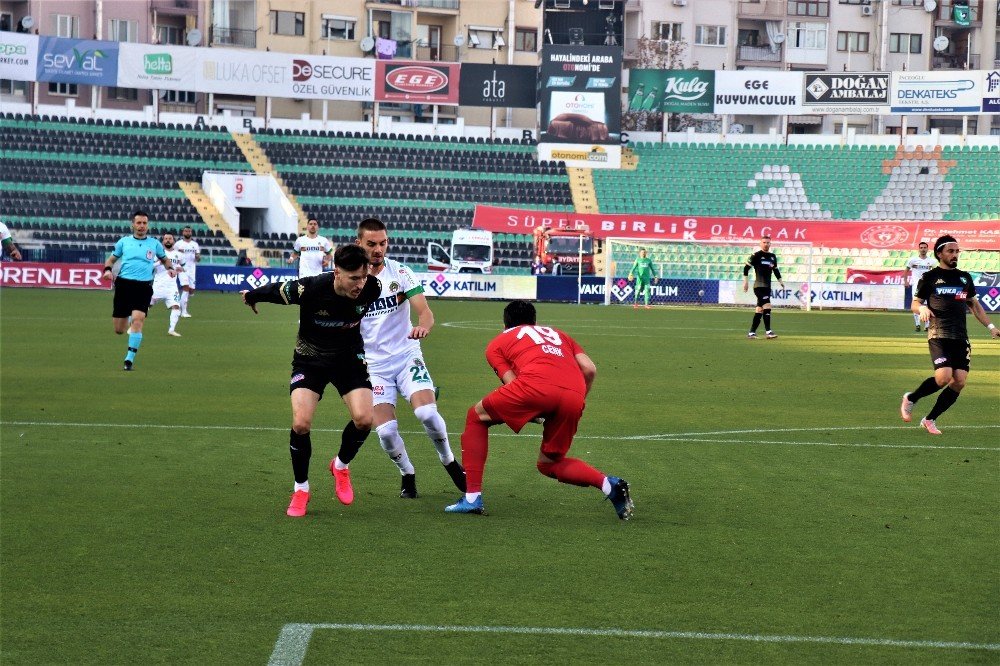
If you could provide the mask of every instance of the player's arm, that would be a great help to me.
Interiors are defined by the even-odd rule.
[[[629,281],[633,280],[637,270],[639,262],[637,258],[633,264],[630,268],[628,272],[628,279]]]
[[[294,264],[299,258],[299,254],[296,250],[292,250],[292,251],[287,261],[288,264]]]
[[[748,286],[749,282],[748,279],[749,273],[753,265],[752,263],[754,258],[752,254],[751,257],[748,259],[743,268],[743,273],[744,277],[743,282],[743,288],[744,292],[748,292]]]
[[[575,359],[584,377],[586,388],[586,393],[589,394],[593,383],[596,377],[597,371],[596,366],[586,353],[580,352],[575,355]]]
[[[200,263],[201,259],[200,245],[196,247],[195,258],[195,263]]]
[[[245,290],[240,292],[244,303],[257,314],[256,303],[266,302],[282,305],[299,305],[306,286],[299,280],[290,280],[285,282],[267,284],[252,290]]]
[[[488,363],[494,370],[500,380],[504,384],[508,384],[516,379],[516,374],[508,360],[504,354],[496,338],[487,347],[485,354]]]
[[[6,251],[14,260],[19,261],[22,259],[21,254],[19,250],[11,237],[3,238],[3,247]]]
[[[780,271],[777,265],[777,260],[775,260],[775,265],[773,269],[773,274],[777,279],[779,283],[784,288],[785,286],[782,280],[781,276]]]
[[[102,279],[109,280],[112,278],[112,270],[113,266],[123,255],[123,241],[119,240],[115,245],[114,249],[105,262],[102,274]]]
[[[411,306],[417,315],[417,323],[412,329],[408,337],[411,339],[421,339],[427,337],[434,324],[434,316],[423,293],[417,293],[408,298]]]
[[[920,279],[916,288],[913,293],[913,297],[911,303],[911,312],[919,317],[921,322],[926,323],[935,316],[926,304],[929,297],[926,273]]]
[[[969,299],[969,307],[977,320],[986,327],[991,337],[996,338],[1000,337],[1000,329],[992,323],[988,314],[982,306],[977,296]]]

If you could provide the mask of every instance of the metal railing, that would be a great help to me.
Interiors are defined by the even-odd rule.
[[[765,18],[776,19],[785,17],[787,10],[787,4],[786,0],[739,0],[737,7],[738,17],[743,18]]]
[[[460,0],[377,0],[378,4],[388,4],[427,9],[443,9],[460,10]]]
[[[416,60],[429,61],[458,62],[458,48],[453,45],[441,45],[436,47],[426,46],[416,46],[414,56]]]
[[[932,67],[935,69],[953,69],[951,70],[979,69],[980,58],[980,54],[970,54],[968,58],[964,55],[936,55],[932,57]]]
[[[237,46],[245,48],[256,48],[256,35],[257,31],[254,29],[242,29],[217,26],[212,26],[212,43],[220,45],[228,45]]]
[[[762,46],[740,45],[739,50],[738,59],[742,61],[769,62],[780,62],[782,57],[781,45],[774,51],[768,46]]]
[[[196,15],[198,12],[198,0],[151,0],[150,5],[151,9],[161,14],[174,15]]]

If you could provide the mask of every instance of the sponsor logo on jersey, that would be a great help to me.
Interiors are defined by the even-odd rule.
[[[967,295],[961,286],[942,286],[935,288],[935,294],[942,296],[954,296],[956,300],[966,300]]]
[[[423,368],[424,366],[424,362],[419,358],[414,358],[412,361],[412,365],[418,368]]]
[[[305,375],[302,373],[297,373],[291,377],[290,384],[294,384],[301,381],[305,379]]]
[[[384,385],[373,385],[372,389],[375,396],[385,396],[385,390]]]
[[[323,310],[319,310],[318,312],[317,310],[317,315],[322,316],[329,316],[329,314],[327,311]]]
[[[147,250],[146,257],[147,260],[151,261],[153,260],[155,255],[154,254],[152,250]]]
[[[934,359],[933,363],[934,365],[938,365],[947,362],[947,357],[940,357],[935,359]]]

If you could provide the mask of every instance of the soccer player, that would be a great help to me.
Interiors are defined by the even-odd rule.
[[[936,419],[956,402],[966,382],[970,369],[971,349],[966,326],[967,311],[971,310],[975,318],[986,327],[993,338],[1000,338],[1000,330],[992,322],[980,303],[970,273],[957,269],[960,250],[957,240],[948,234],[936,239],[934,253],[939,265],[925,272],[913,295],[911,310],[918,315],[921,323],[928,324],[928,342],[934,373],[913,391],[904,394],[900,408],[903,422],[911,422],[912,411],[916,402],[943,389],[930,412],[919,422],[932,436],[942,434],[936,425]]]
[[[763,235],[760,241],[760,250],[750,255],[743,269],[744,276],[743,287],[744,292],[748,292],[748,276],[751,268],[755,271],[754,291],[757,301],[751,328],[747,335],[748,339],[757,339],[756,331],[763,319],[765,327],[765,337],[769,340],[777,337],[771,326],[771,285],[772,273],[784,289],[785,286],[781,278],[776,255],[770,251],[771,239],[769,235]]]
[[[626,521],[631,518],[634,506],[630,496],[629,485],[624,479],[605,475],[581,460],[567,456],[585,407],[585,399],[596,376],[596,366],[573,338],[558,329],[537,325],[534,305],[525,301],[512,301],[505,309],[503,315],[504,331],[490,342],[486,350],[486,357],[503,384],[469,409],[462,439],[462,458],[467,474],[467,491],[456,503],[445,508],[446,512],[485,514],[481,493],[483,474],[488,448],[488,427],[505,422],[516,434],[530,421],[544,419],[542,440],[537,466],[540,472],[563,483],[599,488],[612,503],[619,518]]]
[[[297,238],[293,246],[293,251],[288,260],[289,265],[299,260],[298,274],[299,278],[317,275],[323,272],[328,263],[332,250],[332,245],[328,239],[318,235],[319,223],[315,217],[310,217],[307,222],[307,234]]]
[[[153,275],[154,263],[158,260],[167,270],[171,278],[175,275],[172,263],[160,241],[148,236],[148,214],[142,210],[136,210],[132,217],[133,235],[120,238],[104,265],[102,279],[111,280],[113,276],[112,268],[119,259],[122,263],[118,276],[114,278],[113,323],[115,333],[120,335],[128,331],[128,346],[123,369],[130,372],[133,368],[134,360],[142,341],[142,329],[153,294]]]
[[[193,232],[191,226],[185,226],[182,230],[182,239],[176,242],[175,247],[181,253],[184,264],[184,270],[179,279],[182,291],[180,301],[181,317],[187,318],[191,317],[188,311],[188,303],[196,288],[196,264],[201,261],[200,245],[193,238]]]
[[[918,255],[910,258],[906,263],[906,268],[909,270],[908,283],[914,294],[922,275],[937,265],[935,260],[927,256],[928,250],[928,245],[925,241],[918,244]],[[914,312],[913,315],[914,320],[915,332],[921,332],[921,321],[918,313]],[[927,330],[926,324],[923,330]]]
[[[180,294],[178,288],[176,275],[183,273],[183,263],[180,252],[174,248],[175,241],[173,235],[166,232],[160,239],[166,254],[171,260],[174,270],[169,272],[161,263],[155,266],[152,298],[149,306],[153,306],[162,300],[169,311],[168,335],[175,337],[182,337],[175,329],[180,317]]]
[[[8,228],[4,223],[0,222],[0,244],[2,244],[2,248],[14,261],[20,261],[22,256],[19,250],[16,246],[12,238],[12,235]]]
[[[422,356],[420,340],[428,336],[434,324],[434,317],[423,291],[422,285],[408,267],[386,257],[388,240],[386,224],[376,218],[368,218],[359,223],[357,241],[368,257],[370,275],[377,277],[382,287],[380,297],[362,319],[361,330],[365,343],[365,353],[374,393],[374,423],[382,448],[399,469],[402,476],[400,498],[417,498],[415,470],[399,432],[395,409],[397,394],[409,401],[417,418],[434,445],[440,461],[459,490],[465,491],[465,473],[460,463],[456,461],[450,446],[445,422],[437,409],[434,384]],[[411,309],[417,314],[417,324],[412,327],[410,317]]]
[[[348,465],[355,457],[371,430],[373,422],[373,404],[372,387],[365,362],[360,323],[366,311],[379,297],[381,286],[378,279],[368,276],[368,258],[358,245],[342,245],[334,254],[334,271],[282,283],[273,282],[253,290],[241,292],[244,302],[257,314],[256,304],[262,302],[300,306],[299,328],[292,363],[290,390],[292,417],[289,445],[295,484],[286,514],[295,517],[304,516],[310,496],[308,473],[312,449],[310,434],[314,413],[327,384],[333,383],[347,407],[351,419],[343,430],[339,452],[330,464],[338,500],[347,506],[353,502],[354,494]]]
[[[647,250],[644,248],[640,248],[638,256],[629,271],[628,278],[629,281],[635,280],[635,289],[633,303],[633,308],[638,308],[638,299],[641,291],[644,296],[644,300],[645,308],[649,310],[650,288],[651,281],[656,282],[659,280],[654,275],[656,271],[656,267],[653,261],[647,257]]]

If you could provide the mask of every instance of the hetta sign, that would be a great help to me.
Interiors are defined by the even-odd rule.
[[[376,101],[413,102],[422,102],[442,104],[458,104],[458,80],[459,66],[455,64],[436,64],[432,65],[411,63],[388,62],[378,61],[376,65],[376,76],[377,82]]]

